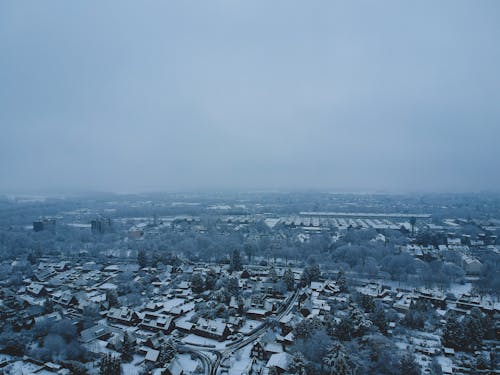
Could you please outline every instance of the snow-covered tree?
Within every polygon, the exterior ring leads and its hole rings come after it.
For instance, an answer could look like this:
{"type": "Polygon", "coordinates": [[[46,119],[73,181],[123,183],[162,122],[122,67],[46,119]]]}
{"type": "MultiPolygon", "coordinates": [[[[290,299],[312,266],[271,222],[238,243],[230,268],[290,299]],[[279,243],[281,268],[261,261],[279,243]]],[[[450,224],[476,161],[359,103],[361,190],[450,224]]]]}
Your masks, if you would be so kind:
{"type": "Polygon", "coordinates": [[[301,352],[297,351],[293,355],[288,369],[291,374],[296,375],[305,375],[306,373],[306,360],[301,352]]]}
{"type": "Polygon", "coordinates": [[[161,366],[165,366],[169,364],[175,357],[177,354],[177,349],[172,340],[170,338],[160,349],[160,353],[158,359],[158,361],[161,366]]]}
{"type": "Polygon", "coordinates": [[[283,280],[286,286],[288,291],[290,291],[294,290],[294,286],[295,282],[294,281],[294,276],[293,272],[289,267],[285,272],[283,276],[283,280]]]}
{"type": "Polygon", "coordinates": [[[116,358],[110,354],[108,354],[102,358],[100,362],[99,375],[121,375],[121,370],[120,359],[116,358]]]}
{"type": "Polygon", "coordinates": [[[203,278],[200,273],[194,273],[191,278],[191,288],[194,293],[199,293],[203,292],[204,288],[204,282],[203,278]]]}
{"type": "Polygon", "coordinates": [[[130,362],[133,358],[133,344],[127,332],[125,332],[123,339],[121,350],[121,358],[122,362],[130,362]]]}
{"type": "Polygon", "coordinates": [[[420,367],[412,353],[409,352],[402,355],[400,362],[400,374],[403,375],[419,375],[421,374],[420,367]]]}

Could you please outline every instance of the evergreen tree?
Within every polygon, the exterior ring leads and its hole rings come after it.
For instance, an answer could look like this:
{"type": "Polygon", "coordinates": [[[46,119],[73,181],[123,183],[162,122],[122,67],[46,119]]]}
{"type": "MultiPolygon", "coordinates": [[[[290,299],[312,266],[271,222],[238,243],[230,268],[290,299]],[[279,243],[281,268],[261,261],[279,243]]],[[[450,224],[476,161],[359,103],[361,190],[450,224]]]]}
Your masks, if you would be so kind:
{"type": "Polygon", "coordinates": [[[237,277],[230,277],[228,281],[227,288],[228,293],[232,296],[237,296],[239,293],[239,282],[237,277]]]}
{"type": "Polygon", "coordinates": [[[145,251],[143,250],[139,250],[137,257],[137,261],[140,268],[143,268],[147,266],[147,256],[145,251]]]}
{"type": "Polygon", "coordinates": [[[112,289],[108,289],[106,292],[106,299],[108,303],[110,308],[119,306],[119,303],[117,294],[116,290],[112,289]]]}
{"type": "Polygon", "coordinates": [[[70,370],[71,371],[71,375],[88,375],[88,370],[84,364],[80,362],[76,361],[67,361],[66,364],[70,370]]]}
{"type": "Polygon", "coordinates": [[[148,259],[144,250],[139,250],[139,252],[137,254],[137,263],[139,266],[139,268],[143,268],[147,266],[148,264],[148,259]]]}
{"type": "Polygon", "coordinates": [[[213,290],[213,289],[218,278],[218,276],[216,272],[211,268],[207,271],[207,273],[205,279],[205,289],[208,290],[213,290]]]}
{"type": "Polygon", "coordinates": [[[498,357],[496,354],[494,348],[489,354],[489,361],[490,369],[496,369],[498,364],[498,357]]]}
{"type": "Polygon", "coordinates": [[[43,306],[43,312],[46,314],[52,313],[54,310],[54,304],[51,298],[46,298],[44,303],[43,306]]]}
{"type": "Polygon", "coordinates": [[[154,267],[158,267],[158,266],[162,259],[160,254],[158,252],[154,252],[151,259],[151,266],[154,267]]]}
{"type": "Polygon", "coordinates": [[[312,336],[315,331],[323,329],[323,323],[320,319],[316,318],[310,319],[305,319],[300,322],[295,326],[294,331],[294,335],[298,338],[308,338],[312,336]]]}
{"type": "Polygon", "coordinates": [[[352,331],[351,333],[352,337],[358,337],[363,336],[371,325],[371,322],[365,318],[363,313],[358,309],[354,307],[351,310],[347,319],[352,323],[352,331]]]}
{"type": "Polygon", "coordinates": [[[127,332],[125,332],[123,339],[121,351],[121,358],[122,362],[130,362],[133,358],[133,345],[127,332]]]}
{"type": "Polygon", "coordinates": [[[110,354],[108,354],[102,358],[100,362],[100,364],[99,375],[121,375],[121,368],[120,361],[119,359],[114,357],[110,354]]]}
{"type": "Polygon", "coordinates": [[[416,361],[414,356],[413,355],[413,354],[408,352],[404,354],[401,358],[400,363],[400,374],[403,375],[419,375],[421,374],[420,367],[416,361]]]}
{"type": "Polygon", "coordinates": [[[342,270],[341,269],[338,273],[336,283],[340,290],[340,292],[347,292],[347,285],[344,271],[342,270]]]}
{"type": "Polygon", "coordinates": [[[291,361],[289,365],[289,372],[294,375],[305,375],[306,373],[306,361],[302,353],[298,351],[293,354],[291,361]]]}
{"type": "Polygon", "coordinates": [[[415,217],[411,217],[410,219],[411,231],[413,237],[414,235],[414,228],[416,223],[416,219],[415,217]]]}
{"type": "Polygon", "coordinates": [[[480,354],[476,359],[475,364],[475,369],[480,371],[483,370],[487,370],[489,366],[488,360],[484,356],[480,354]]]}
{"type": "Polygon", "coordinates": [[[304,286],[311,285],[309,284],[313,281],[318,281],[321,275],[321,271],[319,265],[318,265],[314,263],[314,264],[307,265],[304,269],[302,274],[301,277],[301,285],[304,286]]]}
{"type": "Polygon", "coordinates": [[[163,367],[167,366],[176,356],[177,354],[177,349],[172,340],[170,338],[160,349],[160,353],[158,359],[159,364],[163,367]]]}
{"type": "Polygon", "coordinates": [[[359,303],[365,312],[370,313],[368,312],[373,312],[373,311],[375,308],[375,302],[373,298],[373,297],[363,294],[362,293],[359,297],[359,303]]]}
{"type": "Polygon", "coordinates": [[[231,272],[236,271],[241,271],[242,269],[242,265],[240,253],[238,249],[234,249],[236,250],[233,250],[230,261],[230,270],[231,272]]]}
{"type": "Polygon", "coordinates": [[[373,321],[374,325],[378,328],[381,333],[386,334],[387,334],[387,327],[388,329],[387,321],[384,308],[380,305],[375,308],[375,310],[373,314],[373,321]]]}
{"type": "Polygon", "coordinates": [[[33,265],[37,263],[38,261],[38,257],[33,253],[35,252],[31,252],[27,257],[27,260],[33,265]]]}
{"type": "Polygon", "coordinates": [[[327,366],[330,370],[330,375],[348,375],[352,373],[351,369],[350,369],[346,359],[344,348],[340,343],[329,348],[327,353],[323,360],[323,361],[327,366]]]}
{"type": "Polygon", "coordinates": [[[462,326],[455,315],[456,314],[452,314],[447,318],[445,326],[443,330],[443,337],[442,335],[444,345],[457,349],[462,350],[464,345],[464,334],[462,326]]]}
{"type": "Polygon", "coordinates": [[[276,271],[274,267],[271,267],[269,271],[269,276],[272,281],[273,282],[277,282],[278,280],[278,276],[276,271]]]}
{"type": "Polygon", "coordinates": [[[431,375],[441,375],[443,374],[441,365],[440,365],[439,361],[435,358],[433,358],[429,367],[431,375]]]}
{"type": "Polygon", "coordinates": [[[286,286],[288,291],[290,291],[294,290],[294,286],[295,282],[294,281],[294,276],[293,272],[289,267],[285,272],[283,276],[283,280],[286,286]]]}
{"type": "Polygon", "coordinates": [[[308,278],[308,272],[307,274],[306,269],[304,269],[301,275],[300,280],[300,286],[303,287],[307,286],[310,282],[308,278]]]}
{"type": "Polygon", "coordinates": [[[332,370],[331,374],[334,375],[347,375],[351,374],[351,371],[348,365],[343,352],[339,352],[335,360],[332,370]]]}
{"type": "Polygon", "coordinates": [[[253,246],[252,245],[247,243],[247,244],[244,245],[244,251],[247,256],[248,261],[250,264],[251,260],[251,259],[255,251],[253,246]]]}
{"type": "Polygon", "coordinates": [[[349,317],[346,317],[341,320],[337,327],[335,331],[335,334],[339,340],[346,341],[351,340],[352,337],[354,332],[354,328],[353,323],[349,317]]]}
{"type": "Polygon", "coordinates": [[[406,314],[402,322],[404,324],[409,328],[418,329],[423,329],[425,322],[425,318],[423,306],[419,304],[412,301],[406,314]]]}
{"type": "Polygon", "coordinates": [[[326,355],[323,359],[323,361],[328,368],[333,369],[337,356],[337,352],[335,347],[332,347],[328,349],[328,351],[326,355]]]}
{"type": "Polygon", "coordinates": [[[463,325],[463,337],[466,348],[470,350],[475,350],[479,346],[480,346],[485,334],[483,327],[482,320],[483,319],[481,311],[477,308],[473,308],[468,316],[464,318],[463,325]]]}
{"type": "Polygon", "coordinates": [[[194,293],[199,293],[203,292],[204,288],[204,281],[200,273],[195,273],[192,275],[191,282],[191,288],[194,293]]]}

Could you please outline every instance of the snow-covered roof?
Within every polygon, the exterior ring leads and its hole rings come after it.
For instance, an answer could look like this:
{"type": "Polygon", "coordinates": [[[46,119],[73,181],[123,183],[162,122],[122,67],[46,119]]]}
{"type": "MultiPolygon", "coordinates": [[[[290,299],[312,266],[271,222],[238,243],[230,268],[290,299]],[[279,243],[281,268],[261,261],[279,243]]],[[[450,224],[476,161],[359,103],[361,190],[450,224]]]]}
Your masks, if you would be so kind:
{"type": "Polygon", "coordinates": [[[281,353],[272,354],[269,360],[266,365],[267,368],[270,368],[275,367],[286,371],[288,368],[288,366],[291,361],[291,355],[287,353],[283,352],[281,353]]]}

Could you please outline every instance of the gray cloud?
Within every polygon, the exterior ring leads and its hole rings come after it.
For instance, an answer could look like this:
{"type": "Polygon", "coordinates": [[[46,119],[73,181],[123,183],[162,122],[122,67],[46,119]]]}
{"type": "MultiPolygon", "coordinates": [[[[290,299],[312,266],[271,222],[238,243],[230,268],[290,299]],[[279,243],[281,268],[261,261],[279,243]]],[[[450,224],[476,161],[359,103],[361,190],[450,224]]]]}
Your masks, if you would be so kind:
{"type": "Polygon", "coordinates": [[[97,189],[117,191],[240,188],[340,188],[403,190],[457,190],[500,189],[500,147],[500,75],[500,4],[496,1],[424,1],[410,4],[397,1],[315,2],[243,2],[221,1],[193,3],[181,1],[163,2],[32,2],[4,1],[0,5],[0,190],[61,188],[97,189]]]}

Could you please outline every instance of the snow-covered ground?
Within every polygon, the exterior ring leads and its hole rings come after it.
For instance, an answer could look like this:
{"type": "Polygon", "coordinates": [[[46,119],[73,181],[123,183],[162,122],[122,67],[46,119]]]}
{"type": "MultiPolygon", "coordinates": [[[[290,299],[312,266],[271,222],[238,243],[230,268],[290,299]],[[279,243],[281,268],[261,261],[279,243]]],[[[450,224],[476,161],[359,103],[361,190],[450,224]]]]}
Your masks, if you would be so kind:
{"type": "Polygon", "coordinates": [[[167,310],[169,310],[175,307],[183,305],[185,302],[185,300],[180,298],[175,298],[173,299],[168,299],[163,302],[163,307],[167,310]]]}
{"type": "Polygon", "coordinates": [[[263,324],[263,322],[255,320],[247,319],[249,320],[246,320],[242,327],[239,330],[240,333],[246,334],[254,330],[258,327],[263,324]]]}
{"type": "Polygon", "coordinates": [[[190,334],[185,337],[181,340],[186,344],[189,344],[197,346],[206,347],[212,348],[223,349],[226,347],[226,342],[220,342],[216,340],[211,339],[198,336],[193,334],[190,334]]]}
{"type": "Polygon", "coordinates": [[[177,360],[181,366],[184,372],[184,373],[189,374],[195,373],[198,366],[202,367],[198,360],[192,359],[190,354],[182,354],[177,356],[177,360]]]}
{"type": "Polygon", "coordinates": [[[135,354],[131,363],[124,363],[120,366],[122,366],[122,374],[125,375],[139,375],[142,369],[142,365],[144,360],[144,356],[136,355],[135,354]]]}
{"type": "Polygon", "coordinates": [[[248,345],[243,348],[239,350],[233,355],[230,357],[229,364],[230,368],[228,370],[228,375],[239,375],[244,374],[246,369],[250,366],[251,362],[250,352],[251,352],[252,345],[248,345]]]}
{"type": "Polygon", "coordinates": [[[40,366],[38,366],[34,364],[21,361],[16,361],[11,364],[7,365],[3,370],[6,375],[30,374],[40,370],[40,366]]]}
{"type": "Polygon", "coordinates": [[[471,283],[457,284],[455,283],[450,286],[449,291],[457,297],[461,296],[459,295],[470,293],[470,292],[472,288],[472,284],[471,283]]]}

